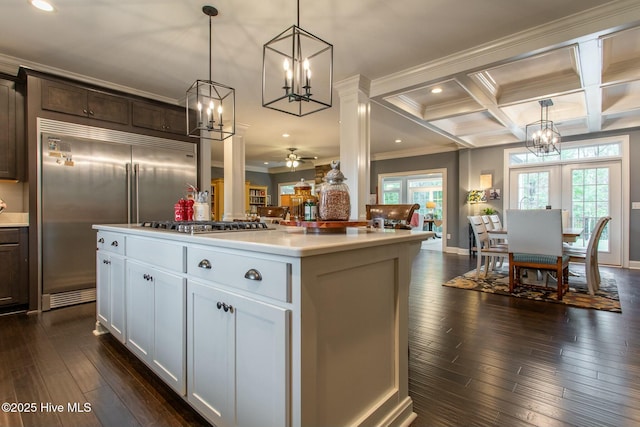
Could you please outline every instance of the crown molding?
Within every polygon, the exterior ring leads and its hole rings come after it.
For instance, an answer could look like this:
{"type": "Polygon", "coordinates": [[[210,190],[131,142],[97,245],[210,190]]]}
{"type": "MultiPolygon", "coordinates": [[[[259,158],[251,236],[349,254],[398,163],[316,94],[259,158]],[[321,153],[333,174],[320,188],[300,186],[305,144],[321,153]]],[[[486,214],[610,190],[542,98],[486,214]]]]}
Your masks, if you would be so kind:
{"type": "Polygon", "coordinates": [[[11,75],[17,75],[20,67],[24,67],[50,74],[61,76],[82,82],[121,92],[148,98],[175,105],[184,106],[184,103],[179,100],[129,87],[106,81],[88,76],[30,61],[6,55],[0,53],[0,71],[4,72],[11,75]]]}

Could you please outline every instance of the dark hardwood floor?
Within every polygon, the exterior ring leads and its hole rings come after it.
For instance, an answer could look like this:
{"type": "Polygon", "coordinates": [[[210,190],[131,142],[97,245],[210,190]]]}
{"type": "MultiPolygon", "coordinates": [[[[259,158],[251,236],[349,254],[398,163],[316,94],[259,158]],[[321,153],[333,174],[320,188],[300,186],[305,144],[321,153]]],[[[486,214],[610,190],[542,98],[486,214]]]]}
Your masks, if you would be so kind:
{"type": "MultiPolygon", "coordinates": [[[[610,269],[616,276],[622,303],[623,314],[595,311],[443,287],[442,282],[472,269],[475,261],[467,257],[422,250],[414,264],[410,301],[410,363],[409,386],[418,418],[412,426],[638,426],[640,420],[640,271],[610,269]]],[[[0,317],[0,402],[36,403],[37,411],[19,413],[0,411],[0,426],[154,426],[209,425],[110,335],[98,337],[92,335],[95,319],[95,304],[85,304],[29,316],[22,314],[0,317]],[[91,404],[91,411],[69,413],[67,403],[91,404]],[[46,412],[40,405],[48,403],[64,405],[64,412],[46,412]]]]}

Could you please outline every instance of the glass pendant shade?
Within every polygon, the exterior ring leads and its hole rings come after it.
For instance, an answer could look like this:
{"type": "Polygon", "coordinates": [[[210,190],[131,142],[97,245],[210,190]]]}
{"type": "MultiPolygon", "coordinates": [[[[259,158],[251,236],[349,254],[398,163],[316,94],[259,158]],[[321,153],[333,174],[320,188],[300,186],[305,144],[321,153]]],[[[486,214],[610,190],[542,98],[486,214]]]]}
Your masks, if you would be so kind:
{"type": "Polygon", "coordinates": [[[218,12],[214,6],[203,6],[202,10],[204,14],[209,16],[209,80],[196,80],[186,92],[186,115],[188,135],[196,138],[216,140],[221,141],[235,134],[235,90],[228,86],[212,81],[211,77],[212,61],[212,45],[211,17],[217,16],[218,12]]]}
{"type": "Polygon", "coordinates": [[[262,103],[264,107],[298,116],[303,116],[332,107],[333,67],[333,46],[299,27],[299,1],[298,3],[298,25],[293,25],[265,44],[263,48],[263,68],[262,103]]]}
{"type": "Polygon", "coordinates": [[[525,144],[528,149],[537,156],[542,157],[542,156],[559,155],[561,148],[560,149],[561,135],[555,126],[553,121],[548,120],[548,107],[554,104],[551,99],[539,101],[541,108],[541,116],[540,120],[526,125],[526,137],[525,144]]]}

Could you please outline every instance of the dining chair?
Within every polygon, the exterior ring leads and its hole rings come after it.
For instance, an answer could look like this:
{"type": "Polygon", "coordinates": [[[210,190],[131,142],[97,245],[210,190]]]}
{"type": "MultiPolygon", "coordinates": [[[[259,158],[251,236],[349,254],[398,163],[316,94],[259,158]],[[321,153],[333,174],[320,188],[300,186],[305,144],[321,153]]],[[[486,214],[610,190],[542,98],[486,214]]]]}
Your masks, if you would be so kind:
{"type": "MultiPolygon", "coordinates": [[[[443,220],[441,219],[434,219],[433,221],[433,225],[434,229],[440,227],[442,227],[443,223],[443,220]]],[[[441,238],[442,236],[437,233],[437,232],[434,234],[434,238],[441,238]]]]}
{"type": "Polygon", "coordinates": [[[607,224],[611,219],[611,217],[606,216],[599,218],[592,232],[586,248],[575,248],[569,245],[564,245],[563,253],[570,256],[570,262],[576,262],[585,263],[585,273],[589,294],[593,296],[599,288],[601,280],[598,263],[598,253],[599,241],[602,235],[603,231],[607,224]]]}
{"type": "Polygon", "coordinates": [[[415,229],[422,230],[424,229],[424,214],[414,211],[411,218],[410,223],[411,227],[415,229]]]}
{"type": "Polygon", "coordinates": [[[512,294],[517,286],[539,287],[546,288],[548,277],[547,273],[544,284],[536,282],[526,283],[521,282],[521,269],[530,269],[554,272],[557,283],[557,296],[560,301],[568,289],[569,263],[570,256],[563,254],[562,218],[560,209],[535,209],[531,210],[507,210],[507,216],[509,245],[509,290],[512,294]]]}
{"type": "Polygon", "coordinates": [[[470,222],[476,241],[477,260],[476,275],[476,279],[478,279],[482,264],[482,258],[485,257],[485,268],[484,277],[487,276],[489,268],[495,269],[496,265],[496,258],[500,258],[501,260],[508,256],[508,248],[504,246],[495,246],[491,244],[485,224],[481,216],[468,216],[469,224],[470,222]]]}
{"type": "Polygon", "coordinates": [[[370,204],[365,205],[366,211],[366,219],[369,220],[379,218],[385,219],[385,225],[389,225],[403,227],[409,227],[413,213],[421,206],[417,204],[370,204]]]}
{"type": "Polygon", "coordinates": [[[488,216],[492,224],[492,229],[497,230],[503,229],[502,228],[502,224],[500,218],[497,214],[493,214],[488,216]]]}

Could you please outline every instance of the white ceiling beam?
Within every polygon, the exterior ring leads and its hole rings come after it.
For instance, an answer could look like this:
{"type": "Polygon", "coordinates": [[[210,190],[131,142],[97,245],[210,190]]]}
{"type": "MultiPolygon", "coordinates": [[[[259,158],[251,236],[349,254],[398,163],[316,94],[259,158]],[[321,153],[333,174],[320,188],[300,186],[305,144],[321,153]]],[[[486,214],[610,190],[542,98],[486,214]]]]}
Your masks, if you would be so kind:
{"type": "Polygon", "coordinates": [[[497,104],[497,100],[488,95],[466,74],[461,74],[455,77],[459,84],[481,105],[485,108],[487,112],[493,116],[497,121],[507,128],[518,139],[524,141],[526,135],[523,129],[518,126],[505,114],[502,111],[497,104]]]}
{"type": "Polygon", "coordinates": [[[428,130],[445,137],[457,144],[461,148],[475,148],[475,145],[469,143],[437,127],[432,125],[428,122],[421,120],[398,107],[384,100],[372,100],[370,101],[390,110],[428,130]]]}
{"type": "Polygon", "coordinates": [[[589,132],[597,132],[602,130],[602,97],[601,80],[603,65],[603,59],[600,40],[596,38],[579,43],[578,49],[579,65],[579,71],[585,95],[585,101],[587,113],[587,123],[589,132]]]}

